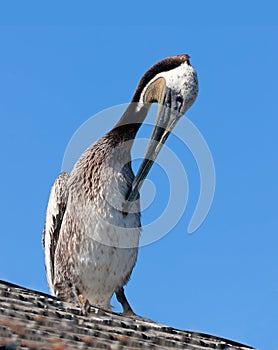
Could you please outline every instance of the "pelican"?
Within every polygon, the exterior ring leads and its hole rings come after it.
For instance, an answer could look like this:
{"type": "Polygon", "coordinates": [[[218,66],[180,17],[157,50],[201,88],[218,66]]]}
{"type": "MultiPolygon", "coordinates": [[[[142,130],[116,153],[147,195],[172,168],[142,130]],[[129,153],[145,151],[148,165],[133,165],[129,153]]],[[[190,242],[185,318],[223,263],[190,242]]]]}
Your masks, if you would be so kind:
{"type": "Polygon", "coordinates": [[[130,103],[118,122],[109,132],[87,149],[76,163],[70,173],[64,172],[57,177],[50,192],[43,235],[43,242],[47,280],[51,293],[64,301],[78,304],[86,313],[86,306],[91,304],[109,310],[111,298],[114,292],[126,315],[135,315],[125,296],[124,287],[129,279],[137,259],[139,241],[141,229],[139,191],[159,152],[171,131],[181,117],[195,101],[198,93],[198,82],[196,73],[190,62],[190,55],[184,54],[166,58],[153,65],[142,77],[130,103]],[[147,115],[150,107],[153,102],[158,103],[156,122],[145,155],[135,177],[131,166],[131,150],[136,134],[147,115]]]}

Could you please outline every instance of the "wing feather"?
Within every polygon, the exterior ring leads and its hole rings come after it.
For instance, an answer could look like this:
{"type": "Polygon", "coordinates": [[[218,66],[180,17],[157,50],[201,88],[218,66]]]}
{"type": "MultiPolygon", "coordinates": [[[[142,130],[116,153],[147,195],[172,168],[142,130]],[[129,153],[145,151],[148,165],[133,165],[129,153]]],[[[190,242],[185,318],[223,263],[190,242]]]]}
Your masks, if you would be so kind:
{"type": "Polygon", "coordinates": [[[53,185],[51,189],[48,205],[46,213],[46,219],[43,234],[43,244],[45,256],[45,264],[48,283],[51,293],[54,294],[54,285],[53,287],[55,267],[54,264],[55,253],[57,245],[59,238],[60,230],[63,220],[64,214],[66,209],[68,196],[68,186],[67,184],[70,173],[64,172],[58,176],[53,185]]]}

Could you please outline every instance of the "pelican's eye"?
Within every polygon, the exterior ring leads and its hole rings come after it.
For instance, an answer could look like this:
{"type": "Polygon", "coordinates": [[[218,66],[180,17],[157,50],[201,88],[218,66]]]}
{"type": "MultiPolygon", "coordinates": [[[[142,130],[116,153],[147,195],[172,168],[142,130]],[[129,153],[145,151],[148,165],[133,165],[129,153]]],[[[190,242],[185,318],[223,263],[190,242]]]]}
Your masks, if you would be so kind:
{"type": "Polygon", "coordinates": [[[176,108],[179,113],[181,110],[181,109],[183,102],[183,97],[179,94],[178,96],[177,94],[176,101],[176,106],[177,104],[176,108]]]}

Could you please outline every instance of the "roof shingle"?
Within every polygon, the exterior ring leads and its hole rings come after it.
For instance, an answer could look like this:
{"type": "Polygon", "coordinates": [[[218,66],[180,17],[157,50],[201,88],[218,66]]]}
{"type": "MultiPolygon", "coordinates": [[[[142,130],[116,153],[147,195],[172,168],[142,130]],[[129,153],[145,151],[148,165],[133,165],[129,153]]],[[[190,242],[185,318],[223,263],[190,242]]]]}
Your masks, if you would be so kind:
{"type": "Polygon", "coordinates": [[[190,350],[203,349],[221,349],[234,350],[253,349],[253,348],[228,340],[205,334],[179,330],[138,317],[127,317],[92,306],[89,317],[84,317],[81,313],[79,308],[71,304],[62,302],[56,298],[46,294],[21,287],[4,281],[0,281],[0,349],[14,350],[19,349],[54,349],[58,350],[71,349],[84,349],[88,348],[116,350],[155,349],[186,349],[190,350]]]}

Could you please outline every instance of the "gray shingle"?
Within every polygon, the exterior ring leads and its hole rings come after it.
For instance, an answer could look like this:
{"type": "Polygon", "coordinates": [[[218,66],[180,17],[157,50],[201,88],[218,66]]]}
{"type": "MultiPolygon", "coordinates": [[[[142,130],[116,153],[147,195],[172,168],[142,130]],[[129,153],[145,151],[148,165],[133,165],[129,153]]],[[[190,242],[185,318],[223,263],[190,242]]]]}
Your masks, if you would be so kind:
{"type": "Polygon", "coordinates": [[[59,350],[70,349],[84,349],[88,348],[118,350],[153,349],[157,350],[164,349],[227,349],[227,350],[252,349],[252,348],[232,341],[204,334],[174,329],[139,317],[127,317],[100,309],[92,306],[89,318],[81,315],[79,308],[71,304],[62,302],[55,298],[46,294],[20,287],[0,280],[0,349],[14,350],[19,349],[55,349],[59,350]]]}

